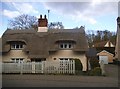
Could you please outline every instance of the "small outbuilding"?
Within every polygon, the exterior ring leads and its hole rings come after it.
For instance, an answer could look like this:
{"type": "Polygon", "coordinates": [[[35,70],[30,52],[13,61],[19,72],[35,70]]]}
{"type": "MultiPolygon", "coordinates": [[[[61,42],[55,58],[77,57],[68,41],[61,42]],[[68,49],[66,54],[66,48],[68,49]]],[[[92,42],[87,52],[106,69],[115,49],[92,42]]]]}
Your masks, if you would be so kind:
{"type": "Polygon", "coordinates": [[[99,60],[103,60],[104,62],[104,64],[113,63],[114,56],[115,55],[105,50],[102,51],[96,54],[99,56],[99,60]]]}

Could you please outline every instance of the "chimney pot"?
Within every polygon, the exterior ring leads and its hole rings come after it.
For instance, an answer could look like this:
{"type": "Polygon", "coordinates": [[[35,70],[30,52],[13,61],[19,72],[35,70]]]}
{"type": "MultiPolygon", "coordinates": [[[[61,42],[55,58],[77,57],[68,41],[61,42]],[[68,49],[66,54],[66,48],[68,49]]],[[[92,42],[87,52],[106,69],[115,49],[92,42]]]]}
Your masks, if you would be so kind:
{"type": "Polygon", "coordinates": [[[42,15],[40,15],[40,19],[42,19],[42,15]]]}
{"type": "Polygon", "coordinates": [[[44,15],[45,20],[46,19],[46,15],[44,15]]]}
{"type": "Polygon", "coordinates": [[[38,32],[47,32],[47,29],[48,21],[46,17],[46,16],[45,14],[43,19],[41,14],[40,17],[38,20],[38,32]]]}

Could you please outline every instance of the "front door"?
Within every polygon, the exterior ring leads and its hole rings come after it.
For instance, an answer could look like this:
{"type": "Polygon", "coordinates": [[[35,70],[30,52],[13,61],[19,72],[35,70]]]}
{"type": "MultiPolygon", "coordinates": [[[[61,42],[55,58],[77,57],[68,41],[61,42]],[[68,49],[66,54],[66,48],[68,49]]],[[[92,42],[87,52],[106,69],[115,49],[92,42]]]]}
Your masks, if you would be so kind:
{"type": "Polygon", "coordinates": [[[47,59],[43,58],[33,58],[32,60],[31,58],[32,66],[32,73],[43,73],[43,68],[42,61],[45,61],[47,59]]]}

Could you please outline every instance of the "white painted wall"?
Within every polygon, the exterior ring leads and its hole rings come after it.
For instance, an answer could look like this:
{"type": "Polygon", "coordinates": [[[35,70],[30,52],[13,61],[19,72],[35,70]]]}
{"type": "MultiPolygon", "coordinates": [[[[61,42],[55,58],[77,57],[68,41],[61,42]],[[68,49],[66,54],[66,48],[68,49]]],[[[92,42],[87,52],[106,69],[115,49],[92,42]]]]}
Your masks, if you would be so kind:
{"type": "Polygon", "coordinates": [[[46,27],[38,27],[38,32],[47,32],[48,30],[48,28],[46,27]]]}
{"type": "MultiPolygon", "coordinates": [[[[75,52],[71,50],[58,50],[60,51],[50,53],[49,58],[48,56],[47,61],[55,61],[54,58],[56,58],[56,61],[59,61],[59,58],[75,58],[80,59],[80,60],[83,65],[83,71],[86,71],[87,69],[87,59],[84,53],[76,52],[75,52]]],[[[28,56],[24,51],[20,50],[9,50],[11,51],[3,55],[5,56],[2,57],[2,61],[4,62],[8,62],[12,59],[10,58],[24,58],[26,63],[26,61],[30,61],[30,59],[28,59],[28,56]]]]}
{"type": "Polygon", "coordinates": [[[58,50],[60,51],[50,53],[50,56],[46,59],[49,61],[59,61],[59,58],[75,58],[80,59],[80,60],[83,65],[83,71],[86,71],[87,69],[87,59],[84,53],[76,52],[75,52],[71,50],[58,50]],[[56,58],[56,60],[53,59],[56,58]]]}
{"type": "Polygon", "coordinates": [[[27,58],[29,57],[28,56],[24,51],[20,50],[10,50],[10,51],[2,56],[2,61],[4,62],[8,62],[12,59],[10,58],[24,58],[26,63],[27,60],[31,60],[27,58]]]}

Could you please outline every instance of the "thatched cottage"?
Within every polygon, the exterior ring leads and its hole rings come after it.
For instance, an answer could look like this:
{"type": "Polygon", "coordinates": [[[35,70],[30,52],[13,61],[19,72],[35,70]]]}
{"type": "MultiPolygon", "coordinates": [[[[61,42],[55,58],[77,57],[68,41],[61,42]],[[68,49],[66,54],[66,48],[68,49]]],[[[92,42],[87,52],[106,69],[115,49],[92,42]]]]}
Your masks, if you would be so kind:
{"type": "Polygon", "coordinates": [[[16,63],[25,62],[29,62],[36,61],[34,62],[49,61],[55,61],[64,60],[79,59],[82,63],[83,67],[83,71],[86,71],[87,69],[87,59],[85,54],[88,49],[88,45],[87,40],[85,34],[84,27],[81,26],[79,29],[49,29],[47,28],[48,22],[45,14],[44,19],[41,14],[40,17],[38,20],[38,30],[33,29],[25,30],[27,29],[19,30],[11,30],[7,29],[2,36],[2,61],[5,62],[18,62],[16,63]]]}

